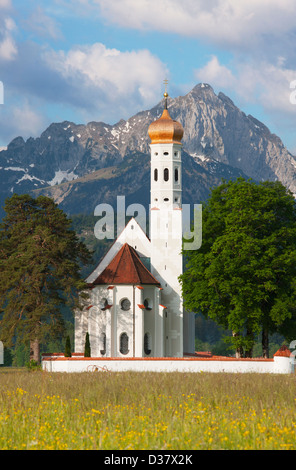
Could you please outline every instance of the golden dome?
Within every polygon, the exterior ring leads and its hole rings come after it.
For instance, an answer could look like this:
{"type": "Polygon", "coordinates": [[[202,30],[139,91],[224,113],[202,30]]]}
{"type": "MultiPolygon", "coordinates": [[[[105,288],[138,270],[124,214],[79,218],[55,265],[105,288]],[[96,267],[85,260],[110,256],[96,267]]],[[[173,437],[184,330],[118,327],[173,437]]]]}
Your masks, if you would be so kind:
{"type": "Polygon", "coordinates": [[[151,140],[151,144],[168,143],[175,143],[180,144],[183,136],[184,131],[182,125],[178,122],[172,119],[167,109],[164,109],[162,116],[157,120],[151,123],[148,130],[148,133],[151,140]]]}

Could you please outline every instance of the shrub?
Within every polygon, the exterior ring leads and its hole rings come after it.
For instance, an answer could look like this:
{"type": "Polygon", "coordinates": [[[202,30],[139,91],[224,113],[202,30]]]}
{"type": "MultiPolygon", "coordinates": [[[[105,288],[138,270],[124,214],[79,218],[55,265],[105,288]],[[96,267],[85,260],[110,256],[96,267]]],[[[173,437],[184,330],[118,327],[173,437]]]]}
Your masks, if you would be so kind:
{"type": "Polygon", "coordinates": [[[65,350],[65,357],[70,357],[72,356],[71,351],[71,347],[70,338],[68,335],[66,339],[65,350]]]}
{"type": "Polygon", "coordinates": [[[89,334],[87,331],[86,335],[85,344],[84,357],[91,357],[91,351],[89,338],[89,334]]]}

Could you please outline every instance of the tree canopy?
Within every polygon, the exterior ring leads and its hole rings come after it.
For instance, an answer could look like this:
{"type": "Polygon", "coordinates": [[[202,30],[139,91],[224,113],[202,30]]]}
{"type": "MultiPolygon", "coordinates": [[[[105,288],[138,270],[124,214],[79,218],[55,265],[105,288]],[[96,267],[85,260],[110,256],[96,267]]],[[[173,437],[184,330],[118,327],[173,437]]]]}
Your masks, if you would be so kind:
{"type": "Polygon", "coordinates": [[[215,321],[224,328],[232,331],[231,342],[237,351],[237,356],[251,357],[256,334],[262,333],[263,356],[268,357],[268,336],[275,332],[283,334],[287,339],[296,339],[296,210],[294,196],[279,182],[264,182],[259,184],[239,177],[236,181],[224,182],[212,191],[208,201],[203,205],[202,226],[202,247],[195,251],[183,251],[187,261],[186,271],[180,276],[185,308],[194,312],[202,314],[215,321]]]}
{"type": "Polygon", "coordinates": [[[30,343],[33,359],[39,362],[39,351],[40,343],[44,340],[62,333],[64,326],[61,308],[67,304],[73,307],[79,303],[79,292],[86,286],[80,275],[80,266],[91,261],[91,254],[84,243],[80,241],[71,227],[71,221],[63,211],[49,198],[42,196],[35,199],[27,195],[14,195],[6,200],[4,207],[6,214],[0,225],[0,304],[1,310],[0,337],[7,346],[12,346],[17,338],[26,343],[30,343]]]}

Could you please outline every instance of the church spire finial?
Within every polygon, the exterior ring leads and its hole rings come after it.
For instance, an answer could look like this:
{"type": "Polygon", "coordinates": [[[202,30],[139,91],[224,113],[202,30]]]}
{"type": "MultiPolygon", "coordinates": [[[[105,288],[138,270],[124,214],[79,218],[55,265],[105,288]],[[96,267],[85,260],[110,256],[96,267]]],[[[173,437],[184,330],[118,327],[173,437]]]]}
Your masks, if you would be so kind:
{"type": "Polygon", "coordinates": [[[164,81],[165,87],[165,91],[164,95],[165,100],[163,113],[160,118],[156,120],[151,123],[148,129],[148,133],[151,140],[151,144],[169,143],[172,144],[180,144],[183,136],[184,131],[182,125],[177,121],[172,119],[167,108],[168,103],[167,102],[168,95],[167,90],[168,81],[166,78],[164,81]]]}
{"type": "Polygon", "coordinates": [[[165,88],[164,96],[165,100],[165,109],[167,109],[167,101],[168,95],[167,90],[168,80],[166,79],[164,80],[165,88]]]}

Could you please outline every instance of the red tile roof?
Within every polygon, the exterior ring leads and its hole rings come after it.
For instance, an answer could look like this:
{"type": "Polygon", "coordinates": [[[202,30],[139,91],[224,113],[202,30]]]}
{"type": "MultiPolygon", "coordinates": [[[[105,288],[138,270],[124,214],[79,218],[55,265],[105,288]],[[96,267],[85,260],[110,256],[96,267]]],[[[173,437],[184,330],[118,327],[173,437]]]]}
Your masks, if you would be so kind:
{"type": "Polygon", "coordinates": [[[124,284],[139,285],[137,284],[155,285],[160,286],[160,282],[154,278],[147,268],[144,265],[141,261],[136,251],[131,246],[126,243],[122,247],[102,273],[97,278],[93,283],[89,284],[89,288],[96,285],[109,284],[115,285],[118,284],[124,284]]]}
{"type": "Polygon", "coordinates": [[[279,350],[273,355],[276,356],[289,357],[291,356],[291,352],[287,346],[284,345],[279,348],[279,350]]]}

